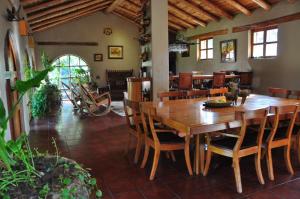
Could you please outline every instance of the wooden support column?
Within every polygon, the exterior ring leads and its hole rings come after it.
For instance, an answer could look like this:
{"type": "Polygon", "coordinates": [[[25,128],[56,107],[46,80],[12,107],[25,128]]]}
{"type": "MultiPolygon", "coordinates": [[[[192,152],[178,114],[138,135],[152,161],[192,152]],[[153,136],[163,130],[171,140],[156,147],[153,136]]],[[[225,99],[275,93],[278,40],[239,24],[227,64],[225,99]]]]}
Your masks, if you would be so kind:
{"type": "Polygon", "coordinates": [[[153,100],[157,99],[157,92],[167,91],[169,88],[169,63],[168,40],[168,0],[151,0],[151,32],[152,36],[151,39],[152,51],[152,70],[153,92],[153,100]]]}

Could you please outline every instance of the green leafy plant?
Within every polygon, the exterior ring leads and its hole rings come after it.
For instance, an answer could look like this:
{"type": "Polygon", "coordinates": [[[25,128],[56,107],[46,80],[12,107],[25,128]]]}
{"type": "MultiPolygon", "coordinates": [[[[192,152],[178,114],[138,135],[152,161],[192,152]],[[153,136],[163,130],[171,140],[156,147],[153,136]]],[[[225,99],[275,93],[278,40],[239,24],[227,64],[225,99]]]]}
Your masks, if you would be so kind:
{"type": "MultiPolygon", "coordinates": [[[[32,151],[29,145],[28,138],[24,132],[18,139],[6,141],[5,138],[5,134],[7,130],[9,120],[13,117],[16,108],[27,91],[34,87],[39,87],[41,83],[47,76],[48,72],[52,70],[51,67],[41,71],[37,71],[30,79],[23,81],[17,81],[14,88],[19,94],[19,98],[16,104],[14,104],[11,111],[7,113],[2,100],[0,97],[0,198],[8,199],[10,198],[9,191],[16,188],[21,184],[26,184],[26,186],[36,190],[39,198],[47,198],[48,194],[52,191],[51,188],[47,182],[40,187],[37,186],[37,182],[42,181],[41,179],[48,170],[43,171],[43,172],[37,169],[37,164],[45,163],[45,154],[41,154],[37,150],[32,151]]],[[[62,198],[76,198],[77,189],[68,187],[73,179],[77,178],[90,188],[95,190],[95,197],[101,197],[102,193],[97,187],[96,182],[90,175],[89,173],[76,163],[66,162],[59,160],[58,156],[58,152],[56,152],[55,162],[50,164],[51,168],[60,170],[60,168],[65,168],[64,172],[68,170],[71,176],[62,177],[61,185],[62,187],[61,194],[62,198]]],[[[58,150],[56,144],[55,145],[56,150],[58,150]]]]}

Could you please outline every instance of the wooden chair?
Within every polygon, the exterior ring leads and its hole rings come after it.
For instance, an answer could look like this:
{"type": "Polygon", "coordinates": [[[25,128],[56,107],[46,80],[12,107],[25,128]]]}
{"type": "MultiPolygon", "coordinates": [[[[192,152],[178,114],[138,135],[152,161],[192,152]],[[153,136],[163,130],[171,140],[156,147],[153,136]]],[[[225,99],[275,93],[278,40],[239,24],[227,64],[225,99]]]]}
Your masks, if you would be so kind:
{"type": "Polygon", "coordinates": [[[186,96],[188,97],[186,98],[191,98],[189,99],[196,98],[207,97],[209,93],[209,90],[190,90],[192,91],[188,91],[186,96]]]}
{"type": "MultiPolygon", "coordinates": [[[[263,143],[264,152],[266,155],[268,171],[269,178],[270,180],[274,180],[273,164],[272,157],[272,149],[282,147],[284,147],[284,157],[286,166],[290,174],[294,174],[294,172],[291,163],[290,157],[291,139],[296,118],[300,110],[298,105],[287,105],[289,106],[271,107],[270,108],[270,112],[275,114],[273,122],[271,129],[267,129],[264,136],[264,145],[263,143]],[[289,122],[288,126],[283,126],[279,127],[280,119],[281,121],[282,115],[289,115],[289,122]]],[[[283,119],[286,121],[287,116],[283,119]]]]}
{"type": "Polygon", "coordinates": [[[169,91],[167,92],[162,92],[158,93],[158,97],[160,100],[161,101],[171,100],[182,99],[186,98],[186,92],[182,91],[169,91]]]}
{"type": "Polygon", "coordinates": [[[268,90],[268,91],[272,97],[281,97],[288,98],[291,93],[291,91],[287,89],[280,88],[276,88],[270,87],[268,90]]]}
{"type": "Polygon", "coordinates": [[[190,175],[194,174],[193,173],[190,160],[189,141],[185,141],[185,139],[178,136],[175,130],[169,129],[161,128],[154,124],[157,122],[161,122],[159,117],[157,117],[155,108],[150,108],[147,110],[142,110],[141,113],[144,131],[145,137],[145,149],[144,156],[141,168],[145,168],[149,154],[150,147],[154,148],[154,156],[152,168],[150,176],[150,180],[154,179],[159,160],[160,154],[161,151],[172,152],[176,150],[184,150],[186,163],[188,170],[190,175]]]}
{"type": "Polygon", "coordinates": [[[179,73],[179,82],[178,89],[181,90],[191,90],[193,87],[193,74],[191,73],[179,73]]]}
{"type": "Polygon", "coordinates": [[[131,131],[129,131],[128,146],[127,144],[126,154],[128,154],[129,148],[131,143],[131,139],[133,135],[137,140],[135,153],[134,158],[134,163],[136,164],[138,161],[140,154],[143,141],[144,137],[143,135],[142,122],[140,114],[139,102],[135,102],[124,98],[123,102],[124,104],[124,111],[126,116],[126,120],[127,124],[131,131]]]}
{"type": "Polygon", "coordinates": [[[215,72],[214,71],[213,76],[212,88],[221,88],[225,86],[225,77],[226,73],[224,72],[215,72]]]}
{"type": "Polygon", "coordinates": [[[60,82],[62,83],[63,90],[65,93],[67,97],[71,102],[73,105],[74,109],[80,109],[80,95],[73,87],[71,83],[71,87],[64,83],[65,82],[60,82]],[[69,94],[68,92],[69,90],[69,94]]]}
{"type": "Polygon", "coordinates": [[[80,84],[81,105],[81,113],[87,113],[92,116],[101,116],[106,114],[110,112],[111,102],[111,100],[110,93],[107,92],[100,95],[96,95],[96,93],[93,93],[88,90],[84,85],[80,84]]]}
{"type": "Polygon", "coordinates": [[[237,192],[242,194],[242,187],[240,170],[239,159],[243,157],[255,154],[255,166],[258,179],[261,184],[264,184],[264,180],[262,175],[261,166],[261,148],[263,135],[265,128],[267,118],[268,110],[267,108],[263,109],[247,111],[237,111],[235,115],[236,115],[236,121],[240,122],[241,126],[239,132],[231,134],[232,133],[221,133],[225,138],[218,140],[211,140],[210,134],[207,135],[207,149],[206,162],[204,171],[203,175],[206,176],[210,165],[212,154],[215,153],[223,156],[230,157],[233,159],[232,165],[234,170],[237,192]],[[257,135],[256,139],[245,139],[252,133],[247,131],[249,123],[254,120],[259,123],[259,132],[257,135]],[[250,140],[250,142],[246,142],[245,140],[250,140]]]}
{"type": "Polygon", "coordinates": [[[226,87],[222,87],[224,88],[220,88],[210,89],[209,91],[209,95],[212,96],[224,96],[226,92],[227,93],[228,92],[228,88],[226,87]]]}
{"type": "Polygon", "coordinates": [[[251,91],[252,87],[252,82],[253,76],[253,72],[240,72],[238,73],[240,77],[239,86],[242,89],[250,89],[251,91]]]}

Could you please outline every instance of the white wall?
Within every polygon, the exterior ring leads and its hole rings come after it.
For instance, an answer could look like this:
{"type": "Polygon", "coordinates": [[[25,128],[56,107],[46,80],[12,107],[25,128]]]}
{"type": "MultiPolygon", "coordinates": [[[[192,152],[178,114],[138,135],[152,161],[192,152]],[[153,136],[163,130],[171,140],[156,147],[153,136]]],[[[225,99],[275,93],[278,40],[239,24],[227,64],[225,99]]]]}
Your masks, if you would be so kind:
{"type": "MultiPolygon", "coordinates": [[[[4,76],[5,68],[5,62],[4,51],[6,35],[8,30],[10,30],[12,34],[13,43],[13,47],[15,50],[17,61],[17,65],[20,69],[21,79],[24,73],[23,69],[25,58],[26,49],[30,57],[34,57],[32,50],[28,48],[27,41],[27,37],[22,37],[19,35],[18,22],[11,22],[7,21],[5,17],[6,13],[6,9],[11,7],[8,0],[0,0],[0,38],[0,92],[0,96],[3,101],[5,105],[7,111],[7,100],[5,84],[4,76]]],[[[22,107],[21,111],[22,111],[22,120],[23,129],[27,132],[29,132],[29,117],[27,104],[28,100],[26,96],[23,101],[22,107]]],[[[10,131],[9,130],[6,135],[6,139],[11,139],[10,131]]],[[[18,7],[19,1],[13,1],[15,7],[18,7]]]]}
{"type": "MultiPolygon", "coordinates": [[[[138,74],[140,63],[140,58],[139,60],[140,52],[138,39],[138,30],[137,26],[118,17],[112,14],[99,13],[101,12],[94,14],[69,23],[64,24],[47,30],[43,32],[39,32],[34,35],[36,41],[80,42],[98,42],[100,46],[37,46],[36,50],[36,54],[39,59],[41,50],[44,50],[51,60],[55,58],[65,54],[73,54],[78,55],[84,59],[89,65],[94,77],[99,75],[101,79],[96,82],[101,86],[105,85],[105,69],[119,69],[123,70],[128,69],[134,69],[136,74],[138,74]],[[117,60],[112,59],[108,59],[107,49],[109,45],[124,45],[124,59],[117,60]],[[93,53],[103,53],[103,62],[94,62],[93,53]],[[103,35],[103,29],[107,27],[112,28],[113,33],[109,36],[103,35]]],[[[37,62],[40,67],[39,60],[38,58],[37,62]]]]}
{"type": "Polygon", "coordinates": [[[261,9],[256,10],[250,17],[242,14],[236,16],[233,20],[223,19],[218,22],[209,23],[206,28],[199,27],[195,29],[190,29],[182,33],[187,37],[227,28],[229,29],[229,34],[214,37],[214,59],[212,60],[196,61],[196,46],[192,46],[191,49],[190,57],[184,58],[177,56],[177,72],[200,70],[205,73],[210,74],[215,71],[235,69],[233,70],[246,71],[253,70],[254,74],[254,86],[256,91],[264,93],[269,86],[283,87],[290,89],[300,89],[300,81],[299,77],[300,71],[300,53],[299,49],[300,45],[300,40],[298,36],[300,35],[300,20],[286,23],[279,25],[279,30],[278,57],[274,59],[261,59],[257,60],[248,58],[249,36],[250,36],[249,32],[231,33],[232,27],[251,24],[291,14],[300,12],[300,2],[292,4],[287,3],[287,1],[283,1],[273,6],[270,11],[265,11],[261,9]],[[220,46],[220,41],[221,41],[231,39],[237,39],[237,63],[221,63],[220,46]]]}

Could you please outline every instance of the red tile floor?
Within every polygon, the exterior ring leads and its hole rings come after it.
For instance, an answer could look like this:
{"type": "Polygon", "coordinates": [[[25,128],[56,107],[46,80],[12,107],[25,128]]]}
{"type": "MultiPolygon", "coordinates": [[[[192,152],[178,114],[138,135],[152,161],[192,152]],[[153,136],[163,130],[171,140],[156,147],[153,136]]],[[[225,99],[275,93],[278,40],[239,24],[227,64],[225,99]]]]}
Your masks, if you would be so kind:
{"type": "Polygon", "coordinates": [[[65,103],[61,112],[55,118],[55,116],[33,121],[31,127],[32,129],[30,135],[31,145],[38,148],[43,151],[55,152],[52,143],[52,136],[56,141],[61,155],[74,159],[86,167],[92,169],[92,174],[96,177],[104,195],[103,199],[179,199],[208,198],[212,199],[217,198],[256,198],[285,199],[300,198],[300,165],[295,159],[293,153],[293,164],[295,171],[295,176],[289,175],[285,168],[281,149],[274,152],[275,177],[275,181],[271,182],[267,177],[266,161],[262,162],[263,168],[263,172],[266,183],[265,185],[260,185],[256,177],[254,163],[254,157],[245,158],[241,160],[241,172],[243,188],[243,194],[236,194],[234,178],[230,160],[217,156],[213,158],[211,167],[207,177],[199,176],[188,176],[182,152],[175,153],[177,161],[173,162],[162,155],[157,172],[156,179],[151,182],[148,179],[151,167],[152,159],[148,160],[146,169],[139,168],[140,164],[136,165],[133,162],[134,145],[132,146],[128,156],[124,156],[124,151],[128,137],[125,119],[111,112],[107,115],[102,117],[87,117],[81,119],[73,113],[71,105],[65,103]]]}

